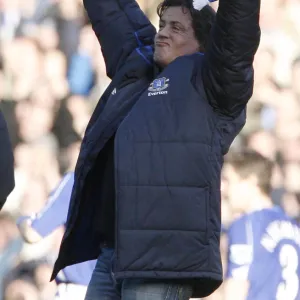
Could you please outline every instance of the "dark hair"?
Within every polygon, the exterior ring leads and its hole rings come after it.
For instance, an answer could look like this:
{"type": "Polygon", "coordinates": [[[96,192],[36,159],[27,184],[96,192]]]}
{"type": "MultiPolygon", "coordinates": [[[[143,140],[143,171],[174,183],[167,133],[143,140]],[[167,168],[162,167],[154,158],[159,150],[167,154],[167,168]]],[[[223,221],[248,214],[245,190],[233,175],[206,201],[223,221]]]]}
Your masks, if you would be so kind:
{"type": "Polygon", "coordinates": [[[269,195],[271,191],[271,179],[274,163],[257,152],[253,151],[249,151],[245,150],[245,151],[238,153],[233,154],[226,157],[226,162],[230,164],[238,175],[243,179],[247,178],[254,175],[257,179],[258,186],[263,193],[269,195]]]}
{"type": "Polygon", "coordinates": [[[192,24],[194,31],[195,36],[198,41],[200,45],[200,51],[205,52],[209,39],[211,29],[214,23],[216,14],[213,8],[207,5],[200,10],[193,9],[192,0],[165,0],[159,4],[157,8],[157,15],[161,18],[164,13],[166,9],[170,7],[181,6],[184,13],[186,9],[190,12],[192,19],[192,24]]]}

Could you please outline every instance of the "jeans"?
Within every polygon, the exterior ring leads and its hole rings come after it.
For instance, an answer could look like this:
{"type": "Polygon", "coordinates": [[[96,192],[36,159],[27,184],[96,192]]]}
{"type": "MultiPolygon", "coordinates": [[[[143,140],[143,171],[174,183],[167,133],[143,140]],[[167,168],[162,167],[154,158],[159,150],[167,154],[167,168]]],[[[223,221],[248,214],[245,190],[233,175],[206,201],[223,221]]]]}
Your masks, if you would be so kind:
{"type": "Polygon", "coordinates": [[[114,253],[114,249],[110,248],[104,248],[101,255],[99,257],[88,287],[85,300],[161,300],[188,300],[192,295],[192,285],[169,281],[163,281],[136,279],[128,279],[118,282],[116,281],[112,272],[112,264],[114,253]]]}

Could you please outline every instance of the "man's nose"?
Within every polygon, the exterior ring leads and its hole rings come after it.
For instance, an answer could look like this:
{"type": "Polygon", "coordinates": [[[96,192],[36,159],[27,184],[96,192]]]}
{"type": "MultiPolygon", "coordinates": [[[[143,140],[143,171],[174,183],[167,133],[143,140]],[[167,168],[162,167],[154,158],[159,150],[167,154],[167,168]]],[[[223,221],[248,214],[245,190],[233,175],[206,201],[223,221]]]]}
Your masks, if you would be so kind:
{"type": "Polygon", "coordinates": [[[158,34],[159,38],[168,38],[169,36],[169,30],[166,25],[165,27],[159,30],[158,34]]]}

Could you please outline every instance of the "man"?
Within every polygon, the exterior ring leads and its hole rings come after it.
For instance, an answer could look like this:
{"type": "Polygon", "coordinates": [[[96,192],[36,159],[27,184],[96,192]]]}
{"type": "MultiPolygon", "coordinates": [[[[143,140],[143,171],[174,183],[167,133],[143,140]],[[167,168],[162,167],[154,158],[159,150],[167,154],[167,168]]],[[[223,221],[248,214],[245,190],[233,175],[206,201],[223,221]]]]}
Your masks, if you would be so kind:
{"type": "Polygon", "coordinates": [[[7,198],[14,188],[15,184],[14,177],[14,161],[13,152],[8,132],[5,120],[3,115],[0,110],[0,211],[5,203],[7,198]]]}
{"type": "Polygon", "coordinates": [[[84,137],[75,172],[75,178],[66,231],[52,278],[65,266],[98,257],[98,262],[88,288],[86,299],[185,299],[208,296],[222,284],[222,270],[219,247],[221,222],[220,217],[220,176],[223,158],[233,140],[245,123],[245,107],[253,91],[253,59],[260,40],[259,17],[260,0],[221,0],[216,18],[213,9],[204,1],[193,3],[189,0],[167,0],[159,5],[160,28],[157,34],[134,0],[84,0],[85,7],[101,45],[108,76],[113,80],[102,97],[91,118],[84,137]]]}
{"type": "Polygon", "coordinates": [[[300,229],[297,224],[286,215],[280,207],[273,206],[270,196],[271,185],[270,181],[273,164],[258,153],[252,152],[246,152],[239,155],[234,155],[224,170],[225,175],[228,181],[228,189],[230,205],[238,217],[230,226],[228,232],[228,246],[229,250],[228,257],[227,280],[225,286],[225,300],[246,300],[295,300],[300,299],[300,229]]]}
{"type": "MultiPolygon", "coordinates": [[[[51,195],[46,205],[42,211],[30,217],[21,217],[18,221],[18,226],[22,235],[26,242],[30,243],[34,243],[38,242],[50,234],[56,229],[65,224],[74,180],[74,176],[73,172],[68,172],[63,178],[60,183],[51,195]]],[[[91,277],[95,265],[95,261],[89,261],[68,267],[61,271],[57,278],[58,290],[56,299],[67,300],[65,299],[83,300],[86,293],[86,289],[91,277]]]]}

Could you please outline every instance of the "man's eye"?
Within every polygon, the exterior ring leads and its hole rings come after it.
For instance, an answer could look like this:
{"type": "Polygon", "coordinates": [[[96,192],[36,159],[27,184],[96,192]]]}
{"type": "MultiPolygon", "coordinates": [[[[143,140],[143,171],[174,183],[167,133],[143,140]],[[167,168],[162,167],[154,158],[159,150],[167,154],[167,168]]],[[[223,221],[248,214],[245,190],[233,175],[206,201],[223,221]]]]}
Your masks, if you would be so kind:
{"type": "Polygon", "coordinates": [[[176,26],[174,26],[173,29],[175,31],[180,31],[182,29],[180,27],[176,26]]]}

